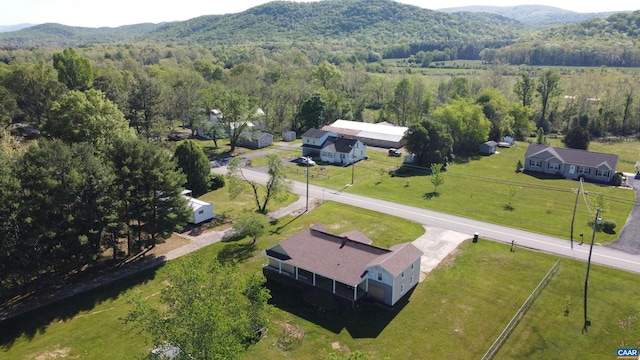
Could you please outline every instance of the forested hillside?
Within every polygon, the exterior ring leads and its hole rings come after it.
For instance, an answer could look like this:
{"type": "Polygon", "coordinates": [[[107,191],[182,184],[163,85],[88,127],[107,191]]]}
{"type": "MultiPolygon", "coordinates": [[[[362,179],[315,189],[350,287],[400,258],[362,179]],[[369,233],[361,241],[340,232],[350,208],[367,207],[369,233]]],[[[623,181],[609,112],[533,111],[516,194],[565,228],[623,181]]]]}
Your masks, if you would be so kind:
{"type": "Polygon", "coordinates": [[[47,23],[30,27],[13,32],[0,33],[0,48],[22,48],[52,46],[64,47],[71,46],[77,46],[89,44],[101,44],[126,41],[133,42],[141,40],[143,35],[162,25],[159,24],[144,24],[128,25],[115,28],[104,27],[100,28],[75,27],[52,23],[47,23]]]}
{"type": "Polygon", "coordinates": [[[467,20],[457,16],[433,11],[388,0],[326,0],[312,3],[274,2],[258,6],[243,13],[220,16],[205,16],[183,22],[167,24],[152,32],[148,38],[158,41],[196,42],[217,45],[221,44],[256,43],[279,45],[288,45],[294,42],[310,43],[318,46],[325,44],[330,47],[339,47],[345,50],[354,47],[381,52],[390,57],[408,56],[410,50],[402,51],[393,45],[400,44],[413,45],[422,44],[421,50],[441,50],[445,47],[484,46],[493,47],[511,43],[518,34],[515,27],[506,26],[502,23],[483,23],[467,20]]]}
{"type": "MultiPolygon", "coordinates": [[[[462,59],[471,60],[481,59],[488,63],[578,66],[640,66],[640,52],[637,47],[639,12],[614,14],[607,18],[596,18],[540,31],[533,30],[523,24],[527,16],[538,18],[540,13],[553,21],[569,21],[580,17],[567,17],[571,12],[551,7],[527,6],[504,8],[504,16],[480,12],[464,12],[453,14],[425,9],[388,0],[325,0],[308,3],[277,1],[261,5],[240,13],[199,17],[185,21],[160,24],[143,24],[111,28],[86,28],[70,27],[57,24],[46,24],[8,33],[0,33],[0,48],[9,49],[52,46],[59,48],[92,44],[171,44],[181,46],[203,46],[225,54],[225,58],[240,58],[252,49],[259,48],[280,53],[292,47],[302,51],[317,62],[326,59],[336,63],[347,60],[373,63],[385,58],[407,58],[412,55],[420,55],[422,65],[426,67],[432,62],[462,59]]],[[[228,67],[236,60],[224,61],[228,67]]]]}
{"type": "Polygon", "coordinates": [[[594,19],[550,29],[495,51],[485,51],[483,59],[492,62],[496,61],[514,64],[545,65],[582,66],[640,67],[640,48],[638,44],[640,33],[640,10],[630,13],[622,13],[613,15],[605,19],[594,19]]]}
{"type": "MultiPolygon", "coordinates": [[[[545,29],[550,27],[579,22],[596,18],[605,18],[615,13],[612,12],[598,13],[579,13],[551,6],[535,5],[499,6],[470,6],[449,8],[437,9],[440,11],[456,14],[465,13],[484,14],[497,14],[517,21],[534,29],[545,29]]],[[[632,8],[633,4],[628,7],[632,8]]]]}

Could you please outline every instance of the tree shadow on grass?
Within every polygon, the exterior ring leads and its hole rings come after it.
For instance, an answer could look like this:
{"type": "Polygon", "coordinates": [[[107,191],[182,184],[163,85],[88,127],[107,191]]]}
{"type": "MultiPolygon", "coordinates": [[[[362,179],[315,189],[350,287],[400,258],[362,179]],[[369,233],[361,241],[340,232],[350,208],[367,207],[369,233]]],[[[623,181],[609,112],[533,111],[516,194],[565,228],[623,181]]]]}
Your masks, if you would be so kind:
{"type": "MultiPolygon", "coordinates": [[[[271,236],[272,235],[280,234],[283,229],[294,222],[307,213],[308,212],[302,212],[289,220],[289,221],[279,226],[270,232],[271,236]]],[[[276,219],[271,222],[272,225],[277,225],[279,221],[280,220],[276,219]]]]}
{"type": "Polygon", "coordinates": [[[504,210],[509,211],[514,211],[515,209],[512,204],[505,204],[503,208],[504,210]]]}
{"type": "Polygon", "coordinates": [[[154,267],[135,273],[131,275],[85,292],[79,292],[75,287],[69,287],[67,292],[75,295],[51,302],[49,296],[42,296],[40,300],[33,299],[35,307],[39,302],[47,304],[0,322],[0,348],[11,348],[16,340],[23,337],[30,341],[38,334],[42,334],[46,332],[49,325],[59,322],[66,322],[85,312],[90,311],[103,302],[115,299],[130,289],[139,285],[147,283],[155,278],[157,270],[162,267],[162,263],[154,267]]]}
{"type": "Polygon", "coordinates": [[[423,196],[424,199],[428,200],[432,200],[432,199],[440,196],[440,194],[438,192],[434,191],[426,193],[423,196]]]}
{"type": "Polygon", "coordinates": [[[217,259],[221,264],[227,264],[235,262],[241,262],[246,260],[252,257],[257,248],[256,244],[251,242],[247,243],[228,243],[222,248],[218,254],[217,259]]]}
{"type": "Polygon", "coordinates": [[[346,301],[342,307],[329,309],[319,308],[304,301],[305,293],[311,289],[307,286],[296,282],[292,280],[287,284],[269,277],[266,285],[269,289],[271,294],[270,304],[282,310],[304,319],[336,334],[346,329],[353,338],[367,338],[372,339],[378,337],[381,333],[409,302],[413,289],[407,293],[405,297],[391,307],[375,302],[364,299],[354,308],[351,307],[350,301],[346,301]]]}

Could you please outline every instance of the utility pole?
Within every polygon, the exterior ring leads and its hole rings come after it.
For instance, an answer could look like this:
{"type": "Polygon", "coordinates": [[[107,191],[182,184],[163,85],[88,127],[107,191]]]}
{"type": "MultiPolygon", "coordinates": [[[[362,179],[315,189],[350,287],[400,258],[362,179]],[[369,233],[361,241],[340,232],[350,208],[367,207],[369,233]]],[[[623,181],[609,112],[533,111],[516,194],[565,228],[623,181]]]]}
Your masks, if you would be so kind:
{"type": "Polygon", "coordinates": [[[596,228],[601,222],[601,218],[599,217],[600,209],[599,207],[596,212],[593,228],[592,236],[587,265],[586,275],[585,279],[584,300],[584,325],[582,330],[582,334],[588,331],[588,328],[591,324],[590,320],[588,320],[587,315],[587,304],[588,282],[591,260],[591,258],[594,242],[596,228]]]}
{"type": "Polygon", "coordinates": [[[306,176],[306,207],[305,212],[308,212],[309,208],[309,167],[305,168],[306,176]]]}
{"type": "Polygon", "coordinates": [[[579,183],[579,187],[577,190],[577,192],[574,207],[573,216],[571,225],[570,238],[571,249],[573,249],[573,240],[574,226],[577,208],[579,196],[581,192],[582,188],[582,177],[580,177],[579,183]]]}

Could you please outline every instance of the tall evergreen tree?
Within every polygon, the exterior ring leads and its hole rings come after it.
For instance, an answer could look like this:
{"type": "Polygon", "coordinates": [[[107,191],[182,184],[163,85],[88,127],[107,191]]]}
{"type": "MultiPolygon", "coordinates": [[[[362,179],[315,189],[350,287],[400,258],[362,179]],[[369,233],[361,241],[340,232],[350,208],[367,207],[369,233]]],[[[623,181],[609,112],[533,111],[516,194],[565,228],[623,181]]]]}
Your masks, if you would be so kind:
{"type": "Polygon", "coordinates": [[[174,155],[177,161],[177,166],[186,176],[186,187],[191,190],[194,196],[197,197],[207,192],[210,179],[211,169],[209,161],[201,147],[195,142],[191,140],[185,140],[179,144],[176,148],[174,155]]]}

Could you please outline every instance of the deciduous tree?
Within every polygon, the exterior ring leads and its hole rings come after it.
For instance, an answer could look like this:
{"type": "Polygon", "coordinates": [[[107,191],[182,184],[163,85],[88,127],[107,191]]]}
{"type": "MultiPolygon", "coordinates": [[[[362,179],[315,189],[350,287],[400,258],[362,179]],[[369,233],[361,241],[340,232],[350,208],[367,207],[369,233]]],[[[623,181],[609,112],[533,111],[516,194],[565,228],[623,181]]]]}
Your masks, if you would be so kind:
{"type": "Polygon", "coordinates": [[[129,126],[121,111],[99,91],[91,89],[84,92],[74,90],[67,93],[57,102],[53,103],[50,117],[45,123],[43,128],[51,137],[61,139],[67,143],[88,142],[100,146],[105,144],[116,138],[131,138],[136,136],[129,126]]]}
{"type": "Polygon", "coordinates": [[[491,124],[484,114],[480,105],[471,103],[469,99],[458,98],[452,100],[445,105],[434,110],[432,116],[433,120],[447,125],[453,140],[453,147],[454,153],[461,154],[472,154],[477,153],[479,145],[487,140],[491,124]]]}
{"type": "Polygon", "coordinates": [[[442,185],[444,182],[444,176],[442,173],[443,164],[439,164],[433,163],[435,164],[431,164],[430,168],[431,172],[430,180],[433,185],[434,185],[434,194],[438,194],[437,190],[438,186],[442,185]]]}
{"type": "Polygon", "coordinates": [[[534,79],[530,76],[528,72],[523,71],[520,76],[520,80],[519,78],[514,85],[513,90],[523,107],[530,107],[532,103],[533,97],[535,90],[535,83],[534,79]]]}
{"type": "Polygon", "coordinates": [[[267,212],[267,207],[271,199],[281,199],[287,196],[291,189],[292,183],[286,177],[284,165],[281,158],[276,154],[267,154],[269,179],[264,189],[256,182],[251,180],[244,176],[241,165],[242,158],[238,157],[233,158],[228,165],[229,188],[230,198],[235,199],[248,188],[252,190],[257,207],[257,211],[263,214],[267,212]]]}
{"type": "Polygon", "coordinates": [[[259,273],[248,274],[240,270],[236,264],[222,265],[216,261],[205,263],[198,256],[191,256],[179,262],[169,264],[168,285],[160,293],[160,307],[139,293],[131,292],[127,293],[127,301],[131,308],[125,320],[146,333],[153,344],[167,343],[179,349],[181,358],[205,359],[238,359],[250,344],[258,339],[260,334],[268,325],[268,318],[270,293],[264,286],[265,278],[259,273]]]}
{"type": "Polygon", "coordinates": [[[258,213],[252,212],[245,212],[233,223],[233,228],[239,236],[248,236],[252,238],[252,244],[256,243],[258,237],[264,234],[269,224],[269,219],[266,215],[258,213]]]}
{"type": "Polygon", "coordinates": [[[80,56],[73,48],[67,48],[61,53],[53,53],[53,67],[58,71],[58,80],[66,85],[69,90],[83,90],[89,88],[92,84],[94,77],[94,70],[93,70],[90,59],[80,56]]]}
{"type": "Polygon", "coordinates": [[[556,70],[548,69],[539,75],[538,78],[536,90],[541,99],[541,111],[539,119],[536,125],[538,128],[542,128],[546,131],[550,128],[547,119],[547,113],[549,109],[550,101],[561,93],[559,87],[560,75],[556,70]]]}
{"type": "Polygon", "coordinates": [[[435,163],[446,164],[451,160],[453,149],[453,140],[446,125],[429,120],[426,120],[419,124],[415,124],[410,126],[404,136],[406,143],[406,149],[410,152],[415,154],[419,157],[422,164],[428,166],[435,163]]]}

